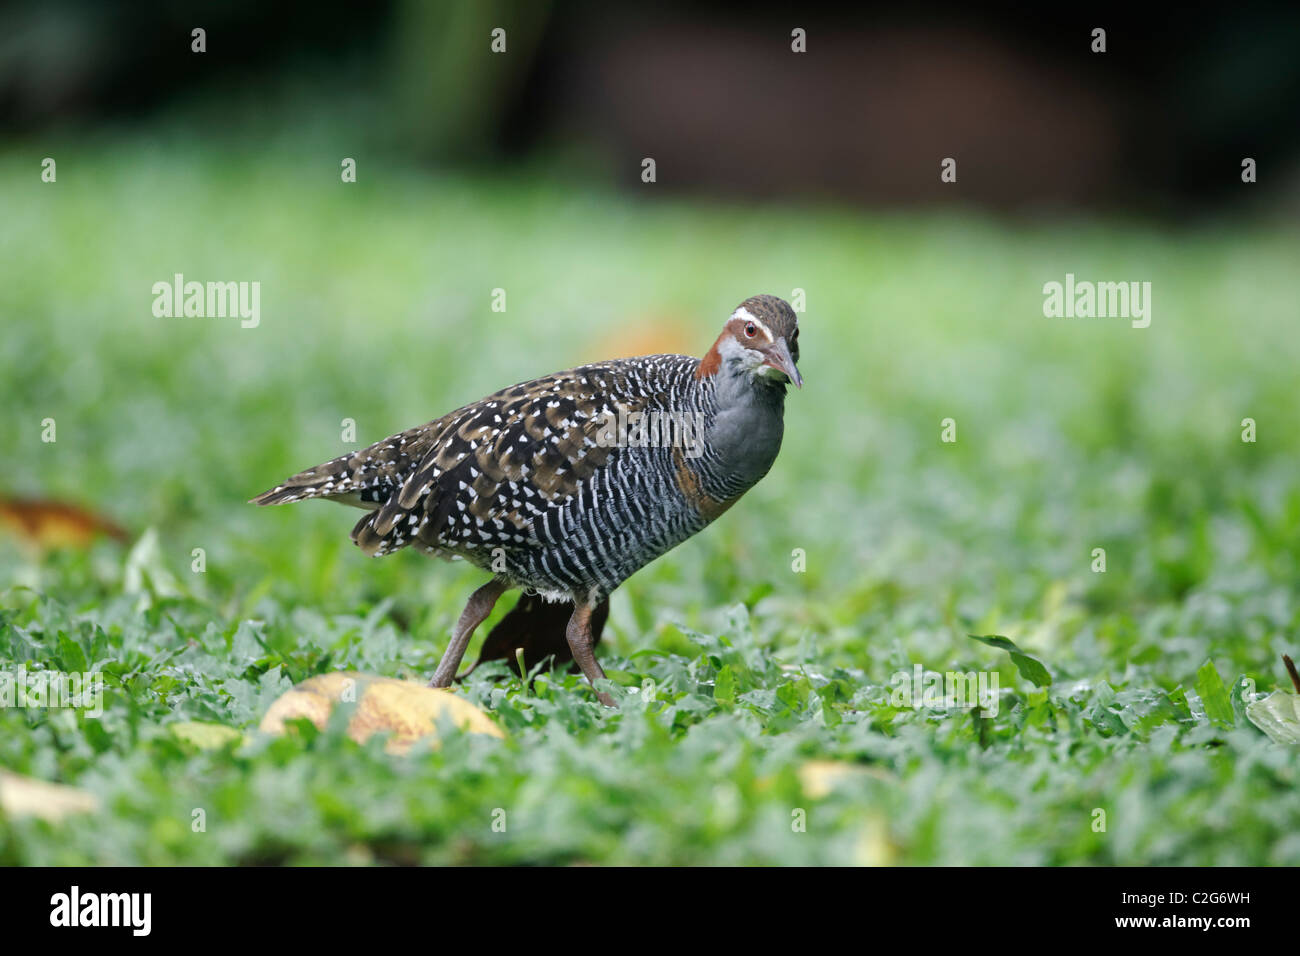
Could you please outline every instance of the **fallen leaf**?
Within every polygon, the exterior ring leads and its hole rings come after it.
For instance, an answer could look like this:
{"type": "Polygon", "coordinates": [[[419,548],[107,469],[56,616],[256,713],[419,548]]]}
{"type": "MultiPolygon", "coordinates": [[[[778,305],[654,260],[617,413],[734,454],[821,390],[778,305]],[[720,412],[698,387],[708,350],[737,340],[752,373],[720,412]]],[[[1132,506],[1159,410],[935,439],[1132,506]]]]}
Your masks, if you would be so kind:
{"type": "Polygon", "coordinates": [[[0,808],[6,816],[17,818],[30,816],[49,821],[56,822],[71,814],[95,811],[100,804],[95,795],[75,787],[43,781],[0,769],[0,808]]]}
{"type": "Polygon", "coordinates": [[[219,749],[232,741],[242,740],[244,736],[239,730],[220,724],[197,721],[174,722],[168,726],[173,735],[201,750],[219,749]]]}
{"type": "Polygon", "coordinates": [[[804,762],[797,771],[801,786],[805,794],[812,799],[821,799],[843,784],[869,777],[879,780],[891,780],[891,776],[887,771],[865,765],[831,760],[815,759],[804,762]]]}
{"type": "Polygon", "coordinates": [[[50,500],[0,498],[0,524],[21,540],[41,548],[87,547],[99,536],[104,535],[120,541],[127,541],[127,532],[108,519],[76,505],[50,500]]]}
{"type": "Polygon", "coordinates": [[[869,813],[854,842],[853,863],[859,866],[870,867],[889,866],[894,864],[897,856],[896,848],[890,839],[887,819],[878,812],[869,813]]]}

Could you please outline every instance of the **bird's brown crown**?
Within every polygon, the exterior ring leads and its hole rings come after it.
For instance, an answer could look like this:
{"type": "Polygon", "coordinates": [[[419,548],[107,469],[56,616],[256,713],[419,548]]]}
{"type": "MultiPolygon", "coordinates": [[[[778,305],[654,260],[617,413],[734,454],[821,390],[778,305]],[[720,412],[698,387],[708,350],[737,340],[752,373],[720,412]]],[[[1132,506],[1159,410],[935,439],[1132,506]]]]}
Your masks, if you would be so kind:
{"type": "Polygon", "coordinates": [[[797,316],[790,304],[779,297],[765,294],[748,298],[733,311],[717,341],[701,361],[695,377],[702,378],[715,374],[721,366],[722,358],[718,343],[729,336],[746,347],[763,351],[783,341],[795,363],[799,358],[797,316]]]}
{"type": "Polygon", "coordinates": [[[797,341],[798,333],[798,325],[797,316],[790,304],[777,296],[769,295],[756,295],[744,301],[733,314],[732,321],[741,316],[742,310],[763,324],[774,338],[785,338],[795,361],[799,357],[797,341]]]}

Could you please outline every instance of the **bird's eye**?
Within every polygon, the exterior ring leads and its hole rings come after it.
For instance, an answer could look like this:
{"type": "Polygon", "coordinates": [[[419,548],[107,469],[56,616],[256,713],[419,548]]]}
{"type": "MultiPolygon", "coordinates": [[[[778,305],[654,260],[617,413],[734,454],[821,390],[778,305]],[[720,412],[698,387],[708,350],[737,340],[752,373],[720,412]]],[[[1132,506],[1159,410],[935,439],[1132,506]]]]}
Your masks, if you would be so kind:
{"type": "Polygon", "coordinates": [[[752,323],[747,323],[744,328],[745,337],[753,338],[756,334],[756,326],[752,323]]]}

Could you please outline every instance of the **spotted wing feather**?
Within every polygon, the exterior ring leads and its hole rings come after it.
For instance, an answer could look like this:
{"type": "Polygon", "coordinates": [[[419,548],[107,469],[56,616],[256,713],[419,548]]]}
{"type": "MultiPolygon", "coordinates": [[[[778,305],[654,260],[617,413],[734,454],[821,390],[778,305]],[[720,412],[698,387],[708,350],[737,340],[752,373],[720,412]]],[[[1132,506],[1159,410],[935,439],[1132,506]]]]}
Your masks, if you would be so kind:
{"type": "Polygon", "coordinates": [[[446,416],[444,428],[400,486],[375,512],[362,518],[352,532],[354,541],[369,554],[380,555],[416,542],[426,550],[485,557],[495,547],[532,547],[554,534],[545,524],[549,511],[578,494],[583,484],[623,451],[602,438],[620,411],[636,412],[664,398],[637,381],[624,362],[613,362],[578,368],[508,388],[446,416]]]}
{"type": "Polygon", "coordinates": [[[312,498],[324,498],[372,510],[377,508],[390,498],[430,447],[436,443],[445,426],[446,419],[440,419],[390,437],[359,451],[346,454],[299,473],[251,500],[253,504],[264,505],[284,504],[312,498]]]}

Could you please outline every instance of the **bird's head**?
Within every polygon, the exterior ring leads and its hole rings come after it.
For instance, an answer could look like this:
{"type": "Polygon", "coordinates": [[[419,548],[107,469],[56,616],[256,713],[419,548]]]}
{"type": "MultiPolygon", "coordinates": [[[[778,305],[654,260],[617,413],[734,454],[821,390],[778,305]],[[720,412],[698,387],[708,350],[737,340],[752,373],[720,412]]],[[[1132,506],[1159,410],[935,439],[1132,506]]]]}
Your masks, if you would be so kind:
{"type": "Polygon", "coordinates": [[[757,383],[783,387],[788,381],[801,388],[803,381],[796,364],[799,356],[797,315],[789,304],[777,296],[759,295],[747,299],[730,316],[717,340],[701,362],[697,377],[703,378],[718,373],[747,376],[757,383]]]}

